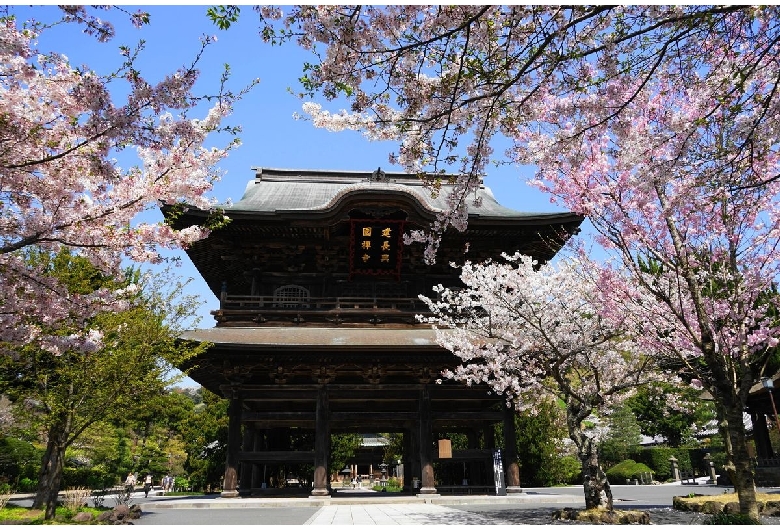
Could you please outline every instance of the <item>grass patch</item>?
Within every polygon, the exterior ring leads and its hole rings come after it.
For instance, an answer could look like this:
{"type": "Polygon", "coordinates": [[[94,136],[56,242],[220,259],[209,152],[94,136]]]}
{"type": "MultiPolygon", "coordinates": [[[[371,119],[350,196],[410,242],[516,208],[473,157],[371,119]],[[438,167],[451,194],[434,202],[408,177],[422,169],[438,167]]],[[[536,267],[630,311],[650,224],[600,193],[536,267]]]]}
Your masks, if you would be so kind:
{"type": "MultiPolygon", "coordinates": [[[[17,524],[21,525],[34,524],[84,524],[82,523],[73,523],[72,518],[77,512],[65,507],[57,507],[55,511],[55,515],[54,519],[48,521],[44,519],[45,514],[44,510],[21,507],[10,504],[0,510],[0,525],[9,524],[17,524]]],[[[92,513],[94,518],[108,509],[90,508],[82,508],[78,511],[82,511],[92,513]]]]}
{"type": "MultiPolygon", "coordinates": [[[[723,493],[725,494],[711,495],[691,495],[683,497],[678,497],[679,502],[686,504],[696,504],[700,503],[704,500],[718,502],[725,504],[732,502],[738,502],[738,497],[736,493],[723,493]]],[[[756,501],[765,503],[772,501],[776,502],[780,501],[780,494],[772,494],[757,492],[756,497],[756,501]]]]}
{"type": "Polygon", "coordinates": [[[44,518],[44,510],[34,510],[30,508],[19,507],[9,504],[0,510],[0,524],[18,523],[19,524],[32,524],[38,522],[42,522],[44,518]]]}
{"type": "Polygon", "coordinates": [[[379,492],[400,492],[404,489],[400,486],[393,486],[389,485],[385,486],[376,485],[372,487],[373,490],[379,492]]]}

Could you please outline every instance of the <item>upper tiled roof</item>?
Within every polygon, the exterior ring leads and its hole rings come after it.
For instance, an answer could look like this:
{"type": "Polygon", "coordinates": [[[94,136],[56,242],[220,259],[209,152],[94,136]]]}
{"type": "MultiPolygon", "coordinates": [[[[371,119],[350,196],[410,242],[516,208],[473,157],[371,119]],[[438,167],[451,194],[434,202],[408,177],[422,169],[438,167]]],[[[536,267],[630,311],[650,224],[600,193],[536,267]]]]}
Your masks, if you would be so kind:
{"type": "MultiPolygon", "coordinates": [[[[378,192],[404,194],[413,198],[419,203],[421,208],[433,214],[445,210],[448,190],[451,186],[443,184],[441,193],[434,197],[417,176],[405,173],[385,172],[379,180],[375,172],[256,168],[256,178],[248,183],[243,196],[238,202],[224,208],[228,212],[275,213],[285,211],[324,211],[333,207],[344,197],[354,192],[378,192]]],[[[549,213],[524,213],[502,206],[497,202],[490,189],[482,185],[476,195],[481,199],[481,206],[477,207],[469,200],[469,215],[488,218],[549,217],[549,213]]]]}

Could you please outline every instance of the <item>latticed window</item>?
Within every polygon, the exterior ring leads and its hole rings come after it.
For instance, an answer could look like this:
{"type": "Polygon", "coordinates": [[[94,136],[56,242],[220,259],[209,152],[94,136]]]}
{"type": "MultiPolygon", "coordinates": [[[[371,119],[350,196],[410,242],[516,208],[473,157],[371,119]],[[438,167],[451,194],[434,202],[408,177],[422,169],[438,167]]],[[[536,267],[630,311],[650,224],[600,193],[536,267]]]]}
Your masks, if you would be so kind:
{"type": "Polygon", "coordinates": [[[277,307],[307,307],[310,295],[309,290],[299,285],[287,285],[277,288],[274,292],[274,305],[277,307]]]}

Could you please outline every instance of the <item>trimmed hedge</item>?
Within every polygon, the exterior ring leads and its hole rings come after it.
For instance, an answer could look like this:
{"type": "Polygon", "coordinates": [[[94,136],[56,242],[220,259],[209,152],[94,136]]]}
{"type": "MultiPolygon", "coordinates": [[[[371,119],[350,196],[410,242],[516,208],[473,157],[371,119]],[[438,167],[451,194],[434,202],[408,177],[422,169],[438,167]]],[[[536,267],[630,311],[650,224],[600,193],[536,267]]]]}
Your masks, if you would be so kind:
{"type": "Polygon", "coordinates": [[[681,471],[695,471],[701,476],[708,474],[708,466],[703,456],[710,450],[698,447],[694,448],[687,447],[675,448],[660,446],[638,448],[632,451],[631,458],[637,462],[645,464],[653,471],[655,479],[662,482],[672,478],[670,457],[676,458],[678,467],[681,471]]]}
{"type": "Polygon", "coordinates": [[[653,473],[653,469],[642,463],[638,463],[631,459],[627,459],[617,464],[605,472],[610,484],[628,484],[631,479],[638,478],[640,477],[642,473],[653,473]]]}

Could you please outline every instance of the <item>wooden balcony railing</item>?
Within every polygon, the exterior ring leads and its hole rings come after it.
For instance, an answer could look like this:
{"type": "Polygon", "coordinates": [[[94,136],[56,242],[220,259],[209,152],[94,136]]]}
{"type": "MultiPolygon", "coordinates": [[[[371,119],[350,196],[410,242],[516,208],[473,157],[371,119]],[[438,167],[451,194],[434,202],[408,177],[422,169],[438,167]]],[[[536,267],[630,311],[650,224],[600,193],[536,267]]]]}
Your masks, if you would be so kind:
{"type": "Polygon", "coordinates": [[[322,298],[311,298],[296,301],[286,300],[279,300],[272,297],[241,295],[223,295],[220,308],[224,310],[239,309],[285,310],[294,309],[319,310],[360,310],[369,311],[377,309],[385,309],[409,311],[428,311],[427,305],[417,298],[344,297],[322,298]]]}
{"type": "Polygon", "coordinates": [[[375,324],[381,322],[401,322],[412,323],[416,314],[430,314],[427,304],[416,298],[350,297],[312,297],[300,300],[280,300],[271,296],[230,295],[223,294],[220,301],[220,309],[217,313],[219,322],[242,321],[269,322],[278,320],[295,322],[328,320],[339,323],[343,321],[362,321],[375,324]]]}

